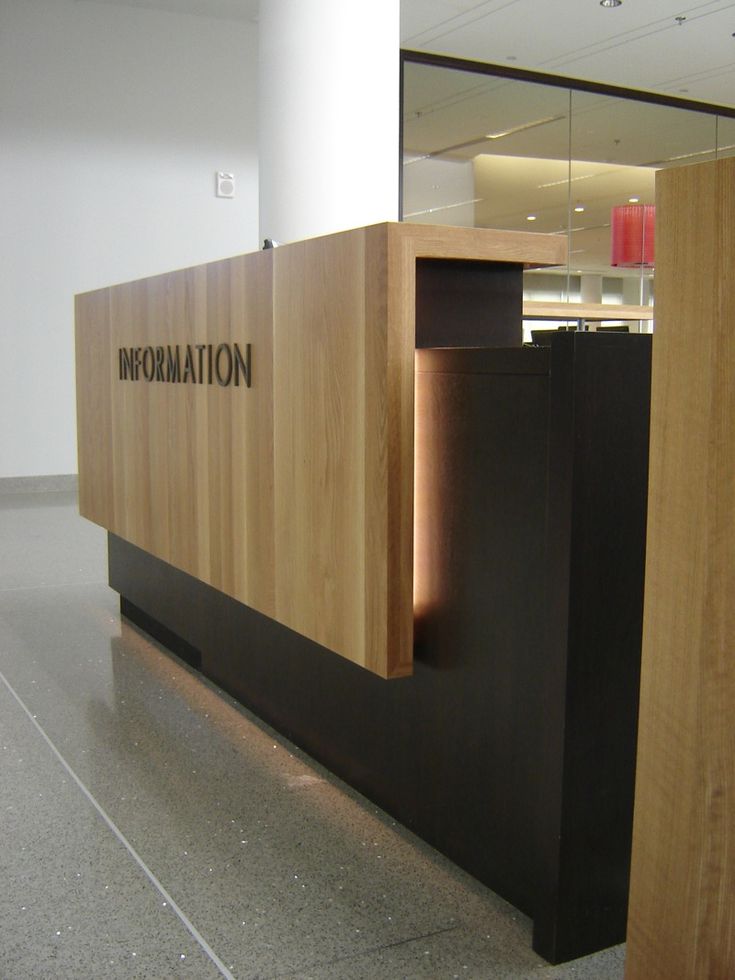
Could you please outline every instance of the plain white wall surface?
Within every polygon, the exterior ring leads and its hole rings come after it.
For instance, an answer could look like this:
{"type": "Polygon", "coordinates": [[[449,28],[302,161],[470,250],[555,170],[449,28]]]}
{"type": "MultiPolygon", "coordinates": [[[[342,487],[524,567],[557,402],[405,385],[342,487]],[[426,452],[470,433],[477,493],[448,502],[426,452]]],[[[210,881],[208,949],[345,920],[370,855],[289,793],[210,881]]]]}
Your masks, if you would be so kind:
{"type": "Polygon", "coordinates": [[[258,249],[258,199],[256,113],[257,25],[85,0],[0,0],[0,478],[77,472],[73,319],[74,293],[258,249]],[[235,199],[215,198],[215,171],[232,171],[237,179],[235,199]]]}

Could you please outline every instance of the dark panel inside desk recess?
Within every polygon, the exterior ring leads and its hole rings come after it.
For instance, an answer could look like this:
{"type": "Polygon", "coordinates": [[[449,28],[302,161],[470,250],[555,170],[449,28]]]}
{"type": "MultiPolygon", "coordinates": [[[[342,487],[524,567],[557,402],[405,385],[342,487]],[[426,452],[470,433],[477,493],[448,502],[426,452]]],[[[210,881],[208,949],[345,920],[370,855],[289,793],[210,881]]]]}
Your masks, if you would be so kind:
{"type": "Polygon", "coordinates": [[[418,259],[416,265],[416,348],[451,347],[514,347],[522,345],[522,265],[515,263],[418,259]]]}
{"type": "Polygon", "coordinates": [[[548,351],[516,349],[504,350],[429,350],[416,352],[418,435],[427,435],[431,454],[416,480],[423,480],[425,507],[417,508],[415,657],[431,671],[434,700],[420,730],[427,750],[419,760],[420,778],[428,782],[439,774],[449,790],[434,802],[443,832],[469,867],[469,848],[482,843],[482,879],[532,917],[536,914],[537,872],[545,801],[539,790],[537,771],[544,754],[542,726],[545,666],[537,654],[543,643],[543,567],[548,397],[548,351]]]}
{"type": "Polygon", "coordinates": [[[154,634],[158,622],[201,653],[203,672],[320,761],[534,919],[534,949],[552,962],[583,955],[621,940],[624,936],[632,790],[637,669],[640,641],[637,567],[628,566],[632,553],[642,554],[642,541],[625,546],[616,538],[640,534],[646,487],[638,462],[620,462],[640,437],[617,438],[605,416],[610,412],[647,432],[647,400],[631,390],[646,379],[600,349],[607,368],[571,334],[546,349],[418,351],[417,391],[431,443],[428,471],[432,482],[420,536],[423,560],[429,566],[416,625],[415,675],[386,683],[114,536],[110,536],[110,584],[125,597],[124,612],[154,634]],[[630,518],[620,519],[621,495],[605,487],[624,480],[630,484],[630,518]],[[628,380],[614,397],[601,394],[599,385],[622,371],[628,380]],[[604,616],[611,637],[599,636],[594,615],[604,616]],[[613,403],[627,392],[637,407],[631,411],[613,403]],[[602,459],[588,464],[581,457],[600,453],[602,459]],[[603,549],[606,570],[595,569],[603,549]]]}

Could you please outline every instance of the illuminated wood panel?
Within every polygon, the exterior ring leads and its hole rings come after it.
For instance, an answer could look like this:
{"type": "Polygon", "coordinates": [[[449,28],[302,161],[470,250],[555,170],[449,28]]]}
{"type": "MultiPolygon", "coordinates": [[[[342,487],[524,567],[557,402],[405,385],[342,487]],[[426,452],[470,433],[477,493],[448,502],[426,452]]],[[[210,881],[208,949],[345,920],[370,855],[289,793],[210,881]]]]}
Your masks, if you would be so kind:
{"type": "Polygon", "coordinates": [[[562,264],[566,242],[555,236],[386,223],[108,288],[77,297],[77,361],[80,513],[128,541],[384,678],[411,673],[413,628],[413,441],[416,260],[446,259],[515,263],[522,266],[562,264]],[[234,350],[243,354],[250,344],[251,386],[233,368],[234,350]]]}
{"type": "Polygon", "coordinates": [[[638,759],[628,935],[627,980],[722,980],[735,975],[735,619],[735,258],[735,158],[659,172],[657,179],[656,335],[654,339],[648,539],[638,759]]]}

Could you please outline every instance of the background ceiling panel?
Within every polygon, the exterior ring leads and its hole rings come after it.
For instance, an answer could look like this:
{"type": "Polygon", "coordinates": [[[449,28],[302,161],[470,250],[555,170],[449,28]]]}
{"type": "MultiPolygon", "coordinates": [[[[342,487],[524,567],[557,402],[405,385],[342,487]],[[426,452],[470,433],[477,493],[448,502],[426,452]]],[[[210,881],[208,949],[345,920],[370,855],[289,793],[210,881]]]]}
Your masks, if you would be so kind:
{"type": "MultiPolygon", "coordinates": [[[[729,76],[730,87],[727,95],[731,103],[735,94],[735,40],[731,35],[735,25],[733,11],[721,10],[709,16],[689,19],[680,26],[670,23],[656,31],[637,35],[604,47],[581,48],[570,55],[550,59],[543,63],[543,69],[592,79],[600,65],[623,57],[637,81],[634,87],[689,97],[695,97],[688,83],[695,78],[701,78],[703,82],[729,76]]],[[[606,71],[621,70],[611,65],[606,71]]],[[[625,68],[620,81],[625,84],[625,68]]]]}
{"type": "Polygon", "coordinates": [[[539,0],[493,0],[468,5],[439,0],[402,0],[402,45],[407,48],[565,75],[735,106],[735,3],[730,0],[701,0],[676,6],[665,0],[624,0],[618,8],[602,8],[597,0],[556,0],[542,4],[539,0]]]}
{"type": "Polygon", "coordinates": [[[452,0],[401,0],[401,24],[402,42],[411,46],[419,46],[427,43],[430,39],[451,31],[458,25],[465,23],[468,19],[476,19],[504,7],[516,5],[521,0],[488,0],[480,4],[475,0],[456,1],[452,0]]]}

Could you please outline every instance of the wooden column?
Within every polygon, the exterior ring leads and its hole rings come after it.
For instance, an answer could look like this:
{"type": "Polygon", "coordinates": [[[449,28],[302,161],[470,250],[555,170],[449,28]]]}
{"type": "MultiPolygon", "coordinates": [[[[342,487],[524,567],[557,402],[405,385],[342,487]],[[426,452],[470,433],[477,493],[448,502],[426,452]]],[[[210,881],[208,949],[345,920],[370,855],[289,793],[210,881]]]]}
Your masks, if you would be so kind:
{"type": "Polygon", "coordinates": [[[657,179],[656,331],[654,340],[648,537],[640,722],[626,980],[724,980],[735,976],[735,158],[662,172],[657,179]]]}

